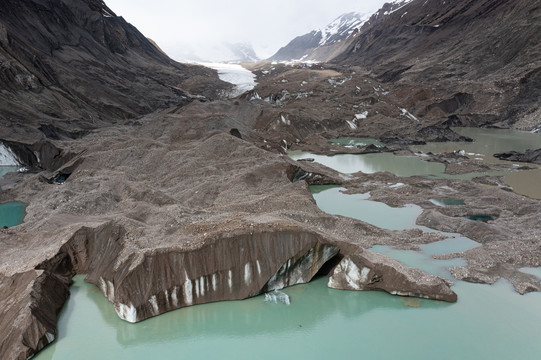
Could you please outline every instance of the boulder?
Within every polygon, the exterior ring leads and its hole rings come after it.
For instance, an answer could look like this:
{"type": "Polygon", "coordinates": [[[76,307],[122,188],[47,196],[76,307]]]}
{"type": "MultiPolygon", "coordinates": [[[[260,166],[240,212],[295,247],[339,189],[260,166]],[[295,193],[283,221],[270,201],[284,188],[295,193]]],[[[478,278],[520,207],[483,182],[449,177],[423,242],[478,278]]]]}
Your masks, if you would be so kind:
{"type": "Polygon", "coordinates": [[[409,296],[453,302],[457,302],[457,295],[450,288],[450,284],[445,280],[436,276],[428,274],[421,270],[409,267],[389,257],[368,250],[364,250],[351,255],[344,257],[334,270],[333,274],[329,279],[328,286],[332,288],[351,290],[369,290],[380,289],[394,295],[409,296]]]}
{"type": "Polygon", "coordinates": [[[541,164],[541,148],[534,150],[527,150],[523,152],[512,151],[499,153],[494,154],[493,156],[502,160],[521,162],[533,163],[537,164],[541,164]]]}

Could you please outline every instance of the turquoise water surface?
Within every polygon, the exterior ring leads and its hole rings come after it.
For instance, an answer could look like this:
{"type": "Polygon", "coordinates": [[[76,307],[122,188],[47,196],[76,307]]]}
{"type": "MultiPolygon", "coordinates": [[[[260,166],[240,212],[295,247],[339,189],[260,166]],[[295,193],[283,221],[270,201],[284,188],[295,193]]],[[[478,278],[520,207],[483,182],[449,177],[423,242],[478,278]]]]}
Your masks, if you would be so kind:
{"type": "Polygon", "coordinates": [[[388,171],[400,177],[422,176],[443,179],[470,180],[476,177],[487,175],[497,176],[506,174],[502,171],[496,171],[483,173],[477,172],[462,174],[445,174],[445,167],[444,163],[424,161],[422,157],[416,156],[397,156],[391,153],[351,154],[339,154],[331,156],[321,155],[300,151],[288,151],[288,156],[294,160],[309,159],[345,174],[355,173],[360,171],[366,174],[388,171]]]}
{"type": "Polygon", "coordinates": [[[459,282],[453,287],[460,299],[454,304],[420,299],[399,297],[380,292],[359,292],[329,289],[326,285],[327,279],[321,278],[309,284],[295,286],[284,291],[291,297],[291,305],[265,303],[262,296],[244,300],[199,305],[177,310],[133,325],[117,318],[112,306],[95,286],[83,282],[79,275],[71,289],[72,293],[67,306],[60,315],[59,339],[38,354],[37,359],[199,359],[275,359],[280,356],[290,359],[332,359],[338,357],[353,359],[538,359],[541,351],[541,294],[519,295],[513,292],[510,285],[503,281],[491,286],[459,282]]]}
{"type": "Polygon", "coordinates": [[[0,227],[6,226],[10,227],[18,225],[22,223],[25,215],[26,204],[21,202],[7,202],[9,203],[0,204],[0,227]]]}

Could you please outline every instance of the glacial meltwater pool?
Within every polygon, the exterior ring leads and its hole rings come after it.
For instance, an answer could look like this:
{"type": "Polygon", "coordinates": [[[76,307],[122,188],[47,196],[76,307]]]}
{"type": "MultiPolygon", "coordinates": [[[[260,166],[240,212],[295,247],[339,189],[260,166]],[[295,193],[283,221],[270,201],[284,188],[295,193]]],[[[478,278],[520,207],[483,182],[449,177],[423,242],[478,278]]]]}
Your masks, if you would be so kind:
{"type": "Polygon", "coordinates": [[[482,173],[475,172],[464,174],[445,174],[445,167],[444,163],[424,161],[422,157],[416,156],[398,156],[391,153],[349,154],[339,154],[331,156],[321,155],[300,151],[288,151],[288,156],[294,160],[307,159],[314,159],[314,161],[345,174],[350,174],[360,171],[367,174],[388,171],[400,177],[422,176],[440,179],[469,180],[479,176],[488,175],[496,176],[505,174],[505,172],[497,171],[482,173]]]}
{"type": "Polygon", "coordinates": [[[25,215],[26,204],[21,202],[7,202],[9,203],[0,204],[0,228],[4,226],[10,227],[18,225],[22,223],[25,215]]]}
{"type": "MultiPolygon", "coordinates": [[[[332,156],[319,155],[300,151],[289,151],[288,155],[295,160],[311,158],[315,161],[345,174],[349,174],[361,171],[368,174],[379,172],[388,171],[400,177],[421,176],[441,179],[464,180],[470,180],[475,177],[487,175],[494,176],[504,176],[504,181],[518,193],[535,198],[541,199],[541,167],[535,164],[517,163],[516,167],[523,166],[529,166],[534,170],[508,171],[495,171],[480,173],[476,172],[456,175],[445,174],[445,166],[441,163],[424,161],[422,156],[396,156],[390,153],[354,154],[339,154],[332,156]]],[[[541,148],[541,134],[535,134],[512,130],[468,128],[452,128],[459,134],[473,138],[475,142],[455,142],[433,143],[410,147],[416,153],[440,153],[457,151],[469,157],[489,163],[514,164],[511,162],[500,160],[492,156],[493,154],[512,150],[519,151],[541,148]]],[[[346,146],[366,145],[371,143],[380,145],[376,140],[363,138],[340,138],[331,140],[330,143],[346,146]]]]}
{"type": "MultiPolygon", "coordinates": [[[[27,205],[21,202],[8,202],[6,203],[0,204],[0,228],[4,226],[10,227],[18,225],[22,223],[25,215],[25,210],[27,205]]],[[[0,179],[6,174],[10,172],[15,172],[20,168],[17,166],[0,166],[0,179]]]]}
{"type": "Polygon", "coordinates": [[[0,178],[1,178],[8,173],[13,172],[14,172],[18,171],[19,167],[20,166],[0,166],[0,178]]]}
{"type": "Polygon", "coordinates": [[[463,360],[538,359],[541,351],[541,294],[519,295],[513,292],[510,284],[502,281],[491,286],[458,282],[453,288],[460,298],[456,304],[421,299],[397,297],[381,292],[360,292],[330,289],[326,285],[328,279],[320,278],[308,284],[294,286],[284,290],[291,298],[291,305],[265,303],[264,295],[241,301],[221,302],[194,306],[170,312],[137,324],[131,324],[119,319],[112,306],[95,286],[85,283],[82,276],[77,276],[71,288],[71,297],[60,315],[58,339],[37,355],[35,359],[76,359],[80,360],[109,359],[275,359],[279,357],[290,359],[332,359],[340,357],[350,359],[459,359],[463,360]]]}

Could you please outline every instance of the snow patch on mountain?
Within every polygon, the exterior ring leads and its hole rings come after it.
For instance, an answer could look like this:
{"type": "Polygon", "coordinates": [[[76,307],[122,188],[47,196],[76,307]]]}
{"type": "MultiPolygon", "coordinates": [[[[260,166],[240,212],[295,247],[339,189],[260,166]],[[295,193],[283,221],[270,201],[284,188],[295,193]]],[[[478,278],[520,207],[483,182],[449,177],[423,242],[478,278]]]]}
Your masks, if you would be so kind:
{"type": "Polygon", "coordinates": [[[323,46],[332,44],[346,38],[354,32],[355,30],[360,28],[370,17],[370,15],[357,12],[352,12],[340,16],[324,28],[318,31],[321,35],[321,39],[319,42],[319,46],[323,46]]]}
{"type": "MultiPolygon", "coordinates": [[[[389,15],[401,9],[408,4],[414,0],[394,0],[389,3],[393,5],[392,8],[392,10],[384,12],[384,15],[389,15]]],[[[404,12],[404,14],[402,16],[406,14],[404,12]]]]}

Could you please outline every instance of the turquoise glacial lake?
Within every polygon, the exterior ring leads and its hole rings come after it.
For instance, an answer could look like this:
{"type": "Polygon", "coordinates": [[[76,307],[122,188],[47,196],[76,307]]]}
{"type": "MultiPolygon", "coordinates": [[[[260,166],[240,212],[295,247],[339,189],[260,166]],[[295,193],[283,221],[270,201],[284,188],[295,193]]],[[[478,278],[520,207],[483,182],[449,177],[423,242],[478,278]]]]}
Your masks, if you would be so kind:
{"type": "Polygon", "coordinates": [[[538,359],[541,351],[541,294],[519,295],[513,292],[510,285],[503,281],[491,286],[459,282],[453,287],[460,299],[454,304],[420,299],[399,297],[380,292],[360,292],[329,289],[325,278],[318,279],[309,284],[299,285],[284,290],[291,297],[291,305],[265,303],[263,295],[246,300],[204,304],[177,310],[136,324],[131,324],[119,319],[112,306],[95,286],[85,283],[82,276],[77,276],[71,288],[72,295],[60,315],[59,338],[39,354],[36,359],[208,359],[274,359],[278,356],[301,359],[331,359],[340,356],[350,359],[522,359],[538,359]]]}

